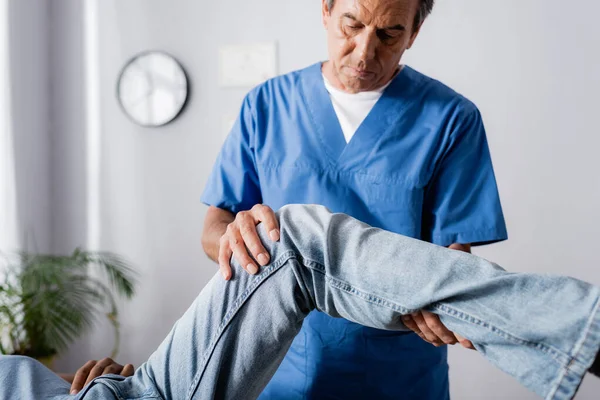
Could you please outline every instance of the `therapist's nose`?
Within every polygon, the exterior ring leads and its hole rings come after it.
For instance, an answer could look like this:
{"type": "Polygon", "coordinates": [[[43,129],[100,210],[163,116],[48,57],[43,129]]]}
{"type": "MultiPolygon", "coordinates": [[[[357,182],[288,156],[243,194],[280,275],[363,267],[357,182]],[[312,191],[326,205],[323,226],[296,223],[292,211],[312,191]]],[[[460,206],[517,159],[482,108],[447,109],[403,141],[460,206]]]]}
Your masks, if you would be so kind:
{"type": "Polygon", "coordinates": [[[360,62],[364,63],[374,59],[375,55],[378,38],[377,37],[376,32],[368,30],[364,30],[361,34],[356,37],[356,50],[358,54],[360,62]]]}

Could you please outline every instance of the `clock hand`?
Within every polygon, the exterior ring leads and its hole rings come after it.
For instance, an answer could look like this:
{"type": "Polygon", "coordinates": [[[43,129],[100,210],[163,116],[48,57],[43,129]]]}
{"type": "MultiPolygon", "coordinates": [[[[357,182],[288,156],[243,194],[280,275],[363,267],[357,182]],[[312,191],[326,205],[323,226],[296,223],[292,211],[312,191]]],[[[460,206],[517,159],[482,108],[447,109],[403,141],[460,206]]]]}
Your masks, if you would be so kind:
{"type": "Polygon", "coordinates": [[[133,101],[129,102],[128,101],[128,106],[132,107],[136,107],[140,102],[146,99],[147,99],[148,96],[154,92],[154,91],[153,87],[145,92],[133,101]]]}
{"type": "Polygon", "coordinates": [[[156,71],[153,75],[153,81],[159,86],[165,87],[171,90],[181,90],[185,88],[185,84],[178,84],[174,83],[172,79],[169,78],[171,77],[167,77],[156,71]]]}

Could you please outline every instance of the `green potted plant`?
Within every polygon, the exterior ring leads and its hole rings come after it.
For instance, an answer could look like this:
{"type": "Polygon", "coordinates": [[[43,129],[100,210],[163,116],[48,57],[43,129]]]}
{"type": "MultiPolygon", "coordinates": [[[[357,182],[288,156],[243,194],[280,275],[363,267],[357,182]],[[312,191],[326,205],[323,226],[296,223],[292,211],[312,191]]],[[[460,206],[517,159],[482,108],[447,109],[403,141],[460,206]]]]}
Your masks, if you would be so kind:
{"type": "Polygon", "coordinates": [[[50,366],[53,358],[68,347],[75,339],[83,335],[93,324],[100,313],[105,313],[114,329],[115,339],[112,358],[116,356],[119,346],[119,331],[118,311],[115,299],[115,293],[128,299],[134,295],[135,275],[133,269],[119,256],[106,252],[90,252],[77,249],[71,255],[63,256],[23,253],[7,258],[4,277],[0,274],[0,354],[26,355],[37,359],[50,366]]]}

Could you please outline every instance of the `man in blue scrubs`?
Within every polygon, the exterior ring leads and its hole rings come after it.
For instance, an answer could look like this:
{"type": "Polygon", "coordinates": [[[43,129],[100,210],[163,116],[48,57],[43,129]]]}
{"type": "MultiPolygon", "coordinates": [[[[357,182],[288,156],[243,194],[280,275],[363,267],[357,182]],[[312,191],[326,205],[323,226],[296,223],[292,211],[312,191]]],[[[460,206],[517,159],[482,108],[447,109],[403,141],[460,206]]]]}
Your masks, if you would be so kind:
{"type": "MultiPolygon", "coordinates": [[[[219,264],[225,279],[232,277],[229,262],[232,256],[254,275],[270,258],[257,236],[255,225],[262,221],[274,241],[280,238],[273,210],[292,203],[322,204],[334,212],[343,212],[376,227],[467,252],[471,246],[507,239],[506,230],[482,119],[475,105],[444,85],[400,63],[403,53],[413,45],[422,24],[433,8],[433,0],[322,0],[323,22],[327,32],[329,60],[271,80],[252,90],[246,97],[238,119],[220,152],[202,199],[209,206],[202,241],[206,253],[219,264]]],[[[320,312],[311,312],[261,399],[399,399],[438,400],[449,398],[447,351],[443,344],[472,345],[445,328],[436,316],[421,311],[404,322],[418,334],[406,334],[367,328],[342,319],[334,319],[320,312]]]]}

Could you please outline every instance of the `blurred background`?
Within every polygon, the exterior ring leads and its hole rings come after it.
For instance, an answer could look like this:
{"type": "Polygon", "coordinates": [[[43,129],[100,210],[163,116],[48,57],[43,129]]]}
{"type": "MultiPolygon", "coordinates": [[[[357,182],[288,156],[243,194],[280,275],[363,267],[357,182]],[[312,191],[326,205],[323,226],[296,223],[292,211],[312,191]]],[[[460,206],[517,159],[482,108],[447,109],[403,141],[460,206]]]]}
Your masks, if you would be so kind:
{"type": "MultiPolygon", "coordinates": [[[[24,249],[53,253],[70,253],[76,246],[114,252],[127,258],[139,273],[138,291],[131,301],[119,303],[121,327],[120,362],[139,365],[149,356],[217,269],[203,253],[200,239],[206,207],[199,200],[214,161],[251,83],[226,81],[235,67],[223,64],[223,59],[249,60],[264,72],[282,74],[328,58],[319,0],[203,1],[199,0],[0,0],[0,250],[24,249]],[[155,50],[168,53],[180,63],[188,78],[188,101],[180,116],[162,127],[146,127],[134,122],[120,105],[117,87],[122,68],[138,53],[155,50]],[[265,64],[261,51],[274,59],[265,64]]],[[[405,56],[404,63],[449,85],[479,106],[484,119],[509,232],[509,241],[475,249],[475,253],[514,271],[562,273],[600,284],[600,173],[598,116],[600,84],[600,3],[589,0],[507,0],[501,1],[439,0],[414,46],[405,56]]],[[[453,346],[450,351],[451,392],[454,399],[533,399],[537,398],[473,352],[453,346]]],[[[108,356],[114,340],[108,323],[102,322],[60,356],[55,368],[73,372],[87,360],[108,356]]],[[[597,399],[600,381],[586,379],[577,398],[597,399]]]]}

